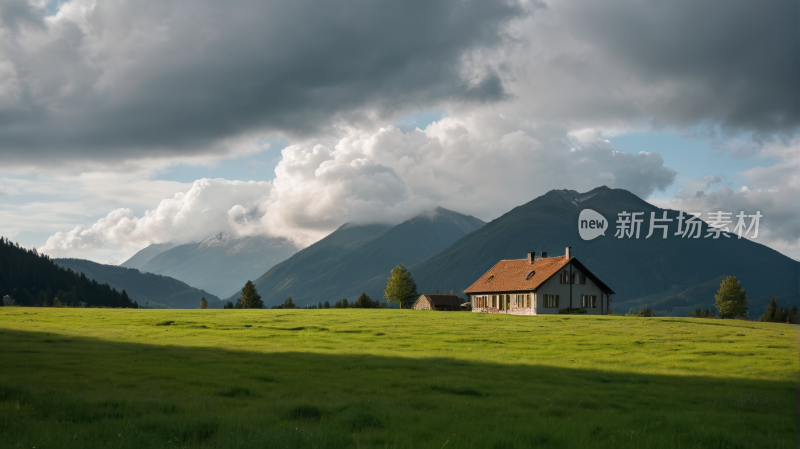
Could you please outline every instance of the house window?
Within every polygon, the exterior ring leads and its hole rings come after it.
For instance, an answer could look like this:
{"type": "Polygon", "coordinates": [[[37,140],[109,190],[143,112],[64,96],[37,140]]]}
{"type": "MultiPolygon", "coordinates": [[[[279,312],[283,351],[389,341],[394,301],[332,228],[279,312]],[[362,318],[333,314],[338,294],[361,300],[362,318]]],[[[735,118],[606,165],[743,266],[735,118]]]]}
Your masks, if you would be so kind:
{"type": "Polygon", "coordinates": [[[581,295],[581,307],[584,308],[597,308],[597,296],[595,295],[581,295]]]}
{"type": "Polygon", "coordinates": [[[580,274],[580,284],[585,285],[586,283],[586,278],[585,274],[581,273],[580,274]]]}
{"type": "Polygon", "coordinates": [[[561,284],[568,284],[569,282],[569,272],[565,270],[561,272],[560,281],[561,284]]]}
{"type": "Polygon", "coordinates": [[[559,295],[548,294],[544,294],[544,307],[549,308],[557,308],[559,305],[559,295]]]}

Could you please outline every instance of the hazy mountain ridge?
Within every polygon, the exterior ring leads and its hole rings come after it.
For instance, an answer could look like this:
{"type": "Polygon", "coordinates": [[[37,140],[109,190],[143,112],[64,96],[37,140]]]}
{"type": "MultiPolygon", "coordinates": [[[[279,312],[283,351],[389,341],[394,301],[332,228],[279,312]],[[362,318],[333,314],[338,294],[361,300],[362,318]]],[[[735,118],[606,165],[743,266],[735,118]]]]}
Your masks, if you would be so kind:
{"type": "Polygon", "coordinates": [[[164,275],[180,280],[194,287],[202,289],[224,298],[242,288],[246,281],[255,279],[276,264],[285,260],[296,252],[297,248],[287,239],[262,236],[239,237],[223,234],[219,234],[198,243],[192,243],[176,246],[153,257],[142,266],[141,271],[164,275]]]}
{"type": "Polygon", "coordinates": [[[204,297],[208,300],[210,308],[221,308],[223,304],[218,297],[208,292],[192,287],[181,281],[165,276],[149,273],[143,273],[136,269],[110,265],[106,265],[82,259],[54,259],[53,261],[59,266],[70,269],[77,273],[84,273],[87,278],[95,280],[99,283],[105,283],[119,291],[125,290],[132,301],[136,301],[141,307],[145,307],[146,302],[156,303],[173,308],[200,308],[200,298],[204,297]]]}
{"type": "MultiPolygon", "coordinates": [[[[315,304],[320,301],[333,301],[346,297],[350,298],[360,294],[365,284],[376,278],[386,278],[390,270],[400,263],[410,265],[440,251],[468,233],[483,226],[484,222],[474,217],[461,214],[439,207],[433,211],[422,214],[393,227],[388,225],[344,225],[325,238],[278,265],[256,280],[256,285],[266,304],[276,304],[291,296],[301,304],[315,304]]],[[[382,294],[373,298],[382,299],[382,294]]]]}
{"type": "Polygon", "coordinates": [[[146,263],[154,257],[176,246],[174,243],[164,243],[162,244],[152,244],[145,248],[139,251],[130,258],[118,266],[128,268],[141,269],[146,263]]]}

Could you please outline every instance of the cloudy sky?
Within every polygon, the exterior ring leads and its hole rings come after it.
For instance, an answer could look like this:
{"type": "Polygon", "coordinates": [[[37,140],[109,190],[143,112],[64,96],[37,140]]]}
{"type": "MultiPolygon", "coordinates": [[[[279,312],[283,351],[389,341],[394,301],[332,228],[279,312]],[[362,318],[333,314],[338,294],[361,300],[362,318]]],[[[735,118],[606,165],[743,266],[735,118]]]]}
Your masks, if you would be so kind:
{"type": "Polygon", "coordinates": [[[795,0],[698,0],[518,1],[452,0],[231,1],[181,0],[94,1],[0,0],[0,233],[56,257],[79,257],[116,264],[151,243],[193,241],[221,232],[283,236],[305,247],[347,221],[399,221],[436,205],[489,220],[552,189],[588,190],[601,185],[627,189],[657,205],[686,210],[762,211],[760,242],[800,260],[800,41],[795,0]]]}

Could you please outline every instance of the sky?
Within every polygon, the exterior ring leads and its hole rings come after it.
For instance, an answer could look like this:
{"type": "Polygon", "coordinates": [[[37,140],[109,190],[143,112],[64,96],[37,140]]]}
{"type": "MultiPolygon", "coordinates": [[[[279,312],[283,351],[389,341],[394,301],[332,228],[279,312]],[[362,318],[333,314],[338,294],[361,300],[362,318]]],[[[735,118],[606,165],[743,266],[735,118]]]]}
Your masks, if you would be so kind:
{"type": "Polygon", "coordinates": [[[231,1],[179,0],[95,1],[0,0],[0,234],[54,257],[76,257],[117,264],[151,243],[198,241],[218,233],[286,237],[302,249],[347,222],[399,222],[438,205],[488,221],[555,188],[585,192],[601,185],[627,189],[657,206],[683,210],[763,213],[758,241],[800,261],[800,42],[796,2],[780,0],[604,1],[355,0],[231,1]]]}

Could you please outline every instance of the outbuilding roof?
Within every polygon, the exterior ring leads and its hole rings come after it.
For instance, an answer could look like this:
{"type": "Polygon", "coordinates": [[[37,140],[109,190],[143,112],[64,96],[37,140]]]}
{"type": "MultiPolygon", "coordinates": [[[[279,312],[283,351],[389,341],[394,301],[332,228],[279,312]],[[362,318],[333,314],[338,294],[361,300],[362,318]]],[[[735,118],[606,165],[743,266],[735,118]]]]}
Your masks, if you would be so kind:
{"type": "Polygon", "coordinates": [[[574,257],[569,258],[562,256],[535,259],[531,265],[528,259],[510,260],[501,260],[467,289],[464,293],[487,293],[517,291],[533,291],[571,262],[583,273],[599,286],[604,292],[613,294],[614,292],[593,274],[574,257]]]}
{"type": "Polygon", "coordinates": [[[453,295],[435,294],[424,294],[420,296],[422,296],[429,300],[433,306],[452,306],[459,307],[460,305],[458,297],[453,295]]]}

